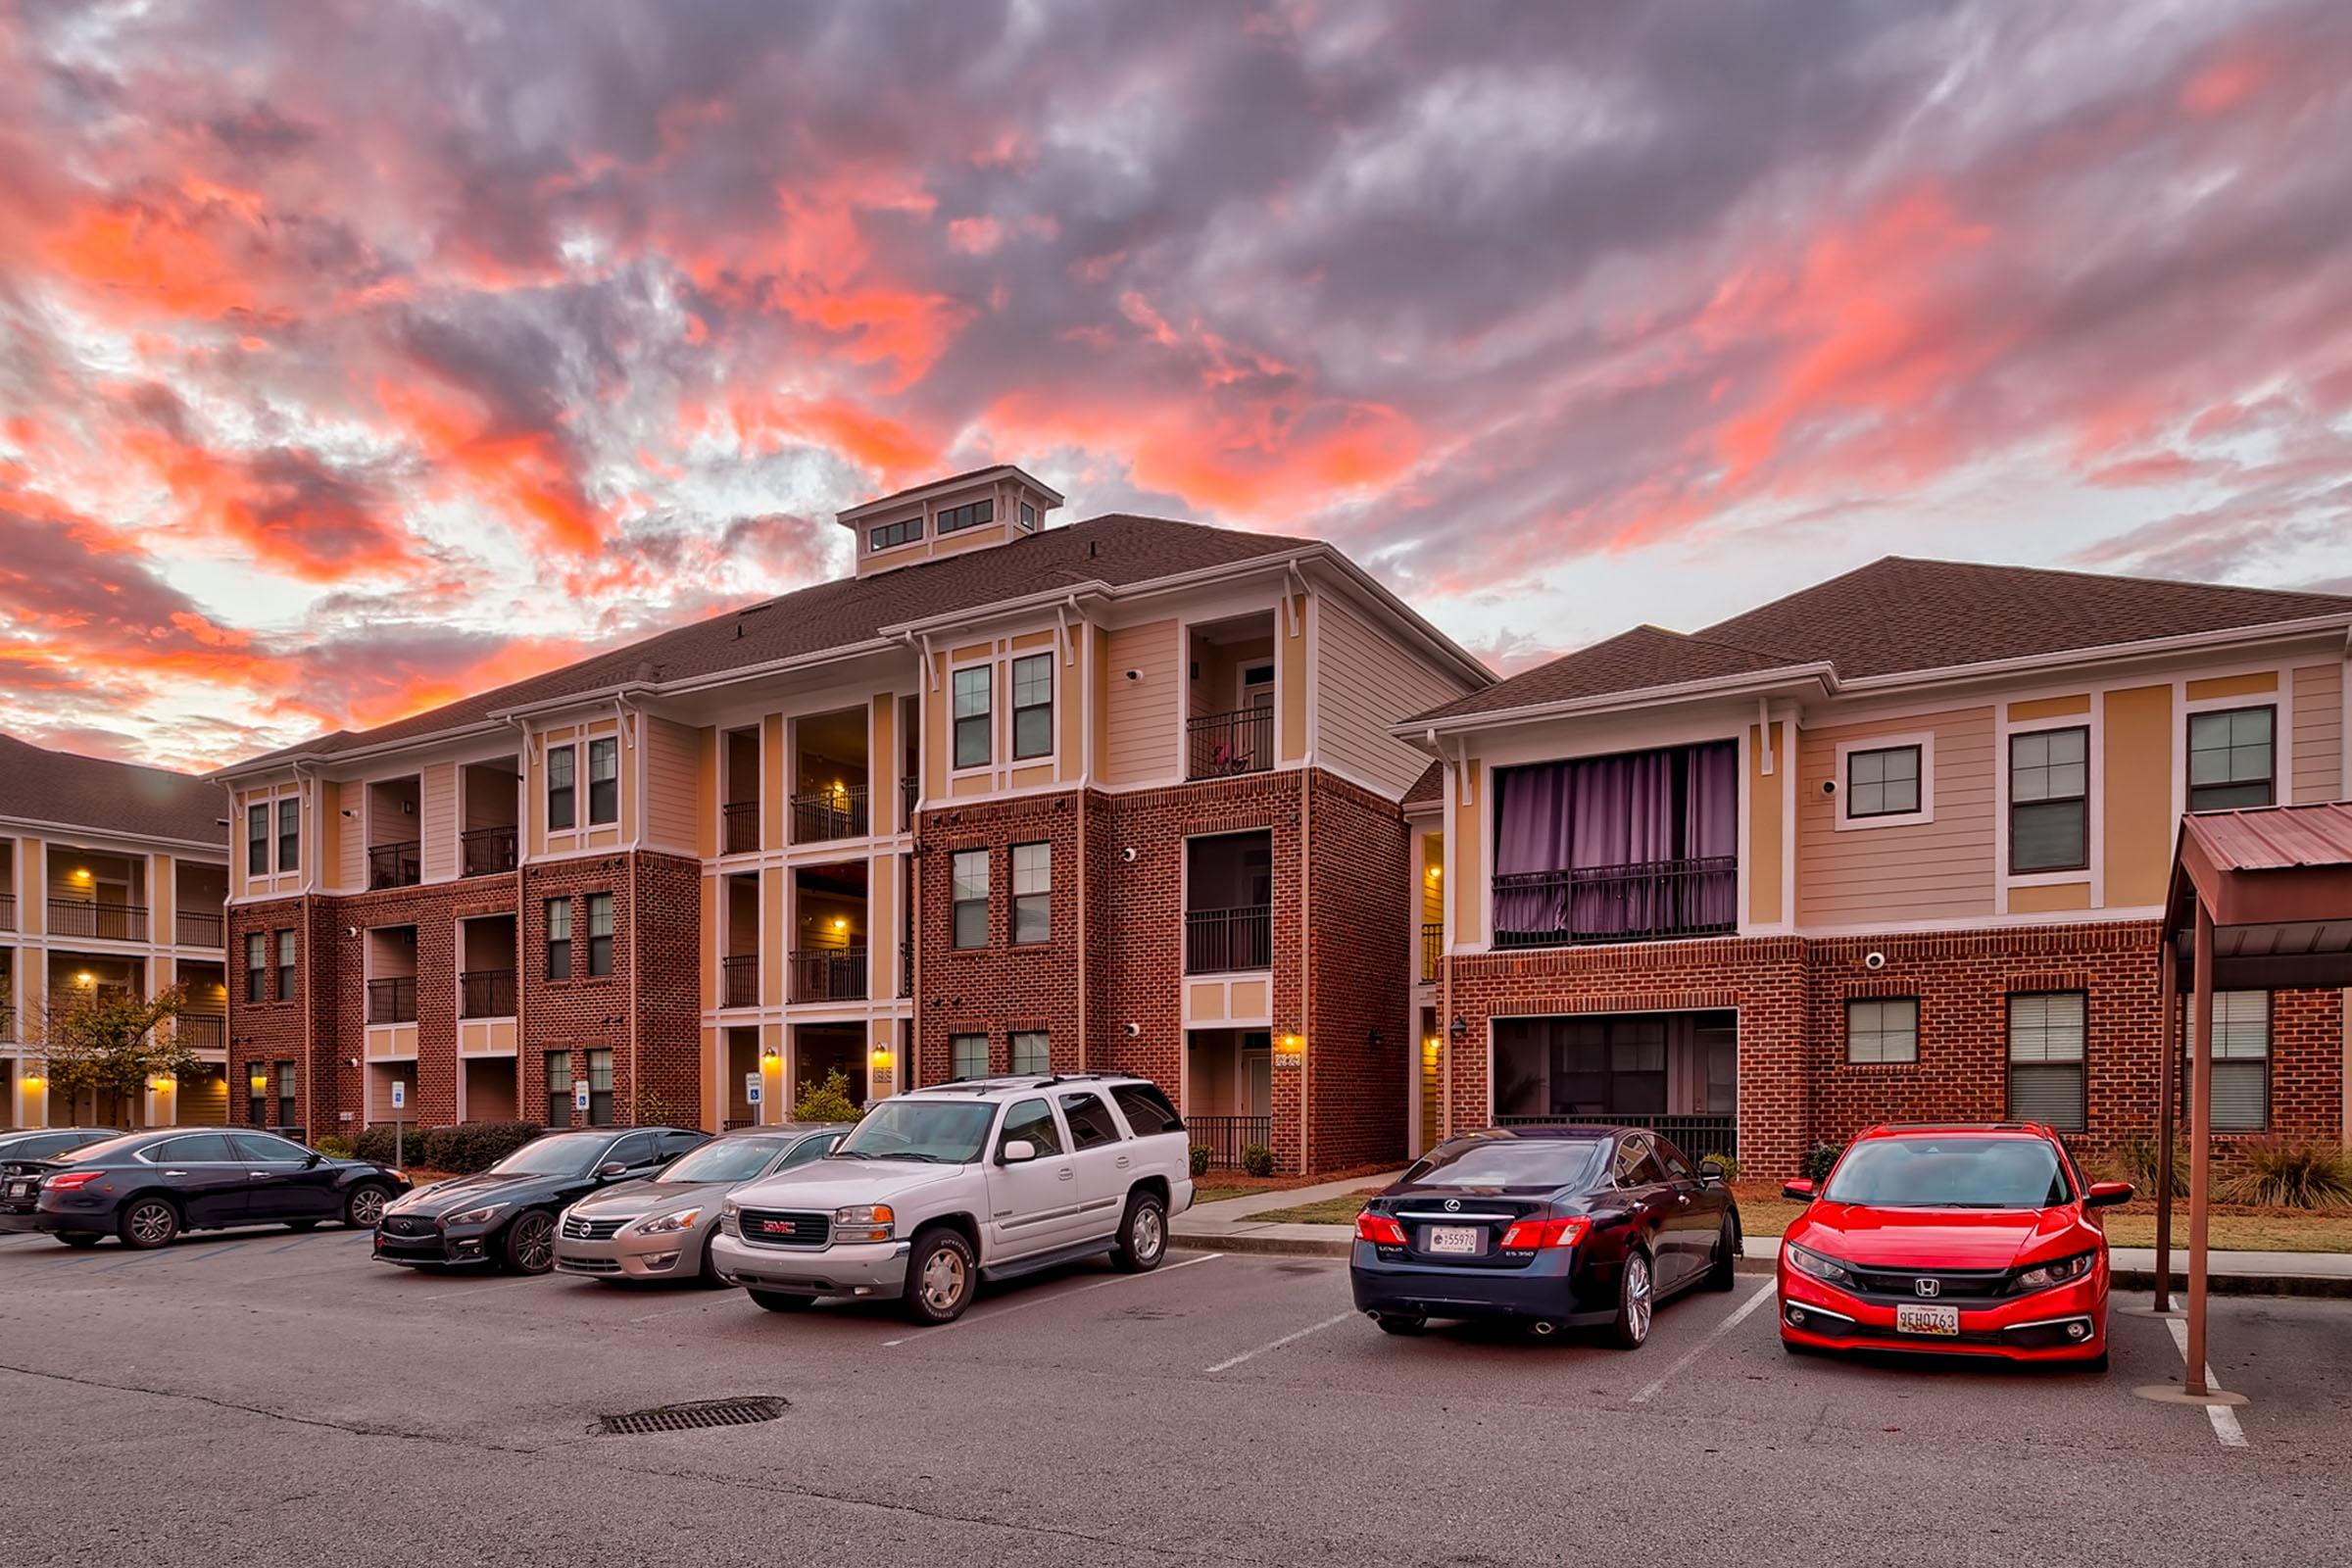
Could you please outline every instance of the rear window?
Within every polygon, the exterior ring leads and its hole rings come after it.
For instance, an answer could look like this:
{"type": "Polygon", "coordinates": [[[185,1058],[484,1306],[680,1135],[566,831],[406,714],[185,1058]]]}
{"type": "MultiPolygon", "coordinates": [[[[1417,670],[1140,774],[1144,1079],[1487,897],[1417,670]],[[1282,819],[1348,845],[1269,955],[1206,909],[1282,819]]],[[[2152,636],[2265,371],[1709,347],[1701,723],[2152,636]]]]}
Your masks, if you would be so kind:
{"type": "Polygon", "coordinates": [[[1137,1138],[1184,1132],[1184,1124],[1174,1106],[1155,1085],[1141,1083],[1112,1085],[1110,1093],[1137,1138]]]}
{"type": "Polygon", "coordinates": [[[1837,1167],[1823,1196],[1832,1202],[1889,1207],[2033,1209],[2058,1206],[2071,1200],[2071,1189],[2054,1147],[2040,1138],[1969,1136],[1965,1137],[1901,1137],[1871,1140],[1852,1147],[1837,1167]]]}
{"type": "Polygon", "coordinates": [[[1610,1147],[1607,1139],[1512,1139],[1466,1141],[1440,1146],[1406,1173],[1403,1180],[1429,1186],[1489,1187],[1544,1185],[1566,1186],[1585,1178],[1610,1147]]]}

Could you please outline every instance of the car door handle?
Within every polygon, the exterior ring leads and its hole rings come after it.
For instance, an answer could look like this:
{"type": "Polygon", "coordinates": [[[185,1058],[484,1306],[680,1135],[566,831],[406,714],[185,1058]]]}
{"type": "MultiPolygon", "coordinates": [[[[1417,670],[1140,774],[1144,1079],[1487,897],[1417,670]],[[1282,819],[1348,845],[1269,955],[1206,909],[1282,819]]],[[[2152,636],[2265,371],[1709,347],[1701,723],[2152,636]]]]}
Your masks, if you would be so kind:
{"type": "Polygon", "coordinates": [[[249,1171],[249,1179],[268,1179],[275,1173],[264,1170],[249,1171]]]}
{"type": "Polygon", "coordinates": [[[1116,1168],[1124,1170],[1130,1167],[1131,1161],[1130,1156],[1121,1154],[1115,1161],[1116,1168]]]}
{"type": "Polygon", "coordinates": [[[1678,1205],[1684,1207],[1688,1207],[1692,1200],[1687,1195],[1677,1195],[1678,1205]]]}
{"type": "Polygon", "coordinates": [[[187,1177],[190,1173],[184,1169],[168,1169],[163,1173],[168,1177],[187,1177]]]}
{"type": "Polygon", "coordinates": [[[1074,1180],[1075,1173],[1073,1168],[1064,1166],[1058,1170],[1056,1179],[1064,1181],[1074,1180]]]}

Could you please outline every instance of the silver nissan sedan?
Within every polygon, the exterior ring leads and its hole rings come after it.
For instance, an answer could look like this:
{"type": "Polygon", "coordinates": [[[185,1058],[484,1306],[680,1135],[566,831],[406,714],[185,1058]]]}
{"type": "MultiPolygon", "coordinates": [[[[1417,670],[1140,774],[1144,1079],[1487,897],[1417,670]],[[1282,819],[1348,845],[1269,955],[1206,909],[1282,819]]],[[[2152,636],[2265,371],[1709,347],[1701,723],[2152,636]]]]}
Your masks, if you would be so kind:
{"type": "Polygon", "coordinates": [[[823,1158],[851,1129],[848,1125],[783,1124],[732,1130],[687,1152],[651,1177],[604,1188],[572,1204],[558,1218],[554,1270],[607,1281],[700,1278],[705,1285],[720,1285],[707,1244],[715,1231],[721,1200],[731,1188],[823,1158]]]}

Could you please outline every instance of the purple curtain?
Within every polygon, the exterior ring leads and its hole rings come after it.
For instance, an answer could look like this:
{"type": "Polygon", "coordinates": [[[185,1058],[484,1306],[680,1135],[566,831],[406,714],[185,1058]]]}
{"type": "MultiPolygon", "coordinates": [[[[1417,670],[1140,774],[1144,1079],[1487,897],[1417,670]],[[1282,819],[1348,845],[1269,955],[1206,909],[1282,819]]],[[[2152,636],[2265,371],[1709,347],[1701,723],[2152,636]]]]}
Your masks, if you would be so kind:
{"type": "MultiPolygon", "coordinates": [[[[1673,855],[1675,773],[1682,757],[1672,750],[1588,760],[1571,764],[1572,834],[1570,866],[1580,871],[1632,866],[1670,858],[1673,855]]],[[[1576,935],[1621,935],[1659,927],[1669,911],[1661,904],[1662,887],[1645,877],[1623,874],[1578,880],[1572,900],[1571,922],[1576,935]]]]}
{"type": "MultiPolygon", "coordinates": [[[[1684,825],[1686,856],[1693,860],[1737,856],[1738,753],[1733,742],[1694,747],[1690,752],[1684,825]]],[[[1686,884],[1685,922],[1694,926],[1719,926],[1737,923],[1737,868],[1695,870],[1686,884]]]]}
{"type": "Polygon", "coordinates": [[[1661,870],[1661,862],[1735,857],[1737,850],[1738,769],[1736,744],[1719,743],[1508,769],[1498,772],[1495,922],[1496,934],[1563,933],[1575,940],[1732,924],[1736,919],[1737,870],[1661,870]]]}
{"type": "MultiPolygon", "coordinates": [[[[1547,873],[1567,865],[1571,827],[1569,764],[1559,763],[1503,770],[1497,776],[1497,833],[1495,874],[1499,878],[1519,873],[1547,873]]],[[[1562,929],[1566,911],[1565,887],[1549,884],[1497,888],[1494,915],[1496,932],[1537,932],[1562,929]]]]}

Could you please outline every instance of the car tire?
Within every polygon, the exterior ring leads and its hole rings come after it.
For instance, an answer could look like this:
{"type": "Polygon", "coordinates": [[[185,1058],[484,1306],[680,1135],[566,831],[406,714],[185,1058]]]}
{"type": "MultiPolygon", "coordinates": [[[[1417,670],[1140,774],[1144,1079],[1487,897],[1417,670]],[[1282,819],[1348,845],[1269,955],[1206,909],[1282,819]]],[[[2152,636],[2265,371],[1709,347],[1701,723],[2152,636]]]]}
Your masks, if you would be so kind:
{"type": "Polygon", "coordinates": [[[1629,1252],[1620,1270],[1619,1303],[1608,1333],[1610,1343],[1622,1349],[1639,1349],[1648,1339],[1655,1303],[1655,1289],[1649,1253],[1638,1247],[1629,1252]]]}
{"type": "Polygon", "coordinates": [[[2083,1363],[2083,1370],[2097,1374],[2106,1373],[2110,1367],[2110,1354],[2105,1348],[2083,1363]]]}
{"type": "Polygon", "coordinates": [[[702,1252],[697,1278],[698,1285],[706,1289],[717,1289],[726,1287],[727,1282],[719,1273],[716,1262],[713,1233],[705,1235],[702,1241],[702,1252]]]}
{"type": "Polygon", "coordinates": [[[966,1310],[977,1288],[976,1258],[971,1245],[961,1233],[943,1225],[919,1232],[913,1240],[904,1291],[905,1311],[909,1320],[919,1326],[939,1326],[952,1322],[966,1310]]]}
{"type": "Polygon", "coordinates": [[[1409,1314],[1381,1313],[1375,1315],[1375,1322],[1378,1328],[1385,1333],[1399,1336],[1418,1336],[1426,1330],[1427,1320],[1424,1316],[1409,1314]]]}
{"type": "Polygon", "coordinates": [[[770,1312],[796,1312],[808,1309],[814,1304],[816,1298],[808,1295],[759,1290],[753,1290],[748,1293],[755,1304],[770,1312]]]}
{"type": "Polygon", "coordinates": [[[1810,1356],[1816,1354],[1816,1348],[1811,1346],[1783,1337],[1780,1342],[1785,1352],[1792,1356],[1810,1356]]]}
{"type": "Polygon", "coordinates": [[[95,1248],[103,1239],[101,1234],[87,1232],[55,1232],[57,1241],[70,1248],[80,1250],[95,1248]]]}
{"type": "Polygon", "coordinates": [[[1117,1244],[1112,1254],[1114,1266],[1124,1273],[1142,1273],[1155,1269],[1164,1258],[1167,1242],[1167,1224],[1165,1202],[1154,1194],[1140,1191],[1130,1196],[1117,1236],[1117,1244]]]}
{"type": "Polygon", "coordinates": [[[150,1196],[136,1199],[124,1207],[119,1222],[118,1233],[124,1245],[137,1250],[152,1250],[168,1246],[179,1235],[183,1224],[176,1206],[168,1199],[150,1196]]]}
{"type": "Polygon", "coordinates": [[[1739,1234],[1733,1218],[1727,1214],[1722,1222],[1716,1246],[1704,1283],[1706,1289],[1718,1292],[1729,1292],[1736,1288],[1736,1262],[1739,1250],[1739,1234]]]}
{"type": "Polygon", "coordinates": [[[502,1256],[510,1271],[525,1274],[546,1274],[553,1269],[555,1223],[553,1215],[541,1210],[529,1210],[518,1216],[508,1226],[502,1245],[502,1256]]]}
{"type": "Polygon", "coordinates": [[[391,1197],[390,1191],[378,1184],[364,1183],[355,1187],[348,1196],[343,1213],[343,1222],[351,1228],[373,1230],[381,1220],[383,1210],[391,1197]]]}

